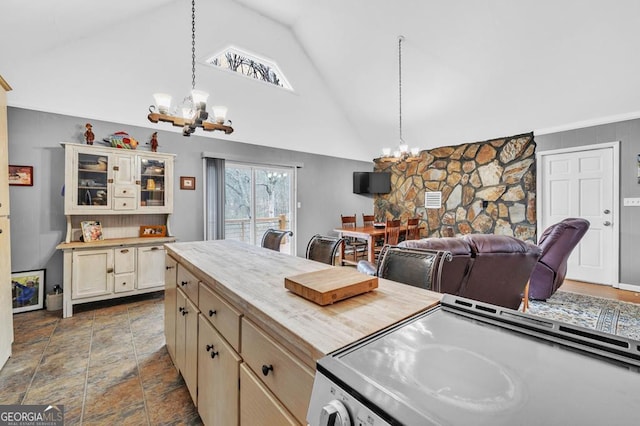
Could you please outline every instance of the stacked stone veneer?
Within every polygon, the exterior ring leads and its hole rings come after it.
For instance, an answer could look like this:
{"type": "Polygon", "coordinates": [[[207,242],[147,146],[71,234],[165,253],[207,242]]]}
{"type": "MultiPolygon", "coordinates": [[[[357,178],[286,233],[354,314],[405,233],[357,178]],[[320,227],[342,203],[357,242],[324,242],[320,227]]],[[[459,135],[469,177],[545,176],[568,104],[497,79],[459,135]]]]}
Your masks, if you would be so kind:
{"type": "Polygon", "coordinates": [[[394,162],[375,160],[374,170],[391,172],[391,193],[375,196],[374,208],[377,219],[400,218],[405,224],[408,217],[421,217],[423,237],[458,236],[471,233],[478,233],[507,235],[534,242],[536,237],[536,183],[535,142],[531,133],[517,136],[455,146],[441,147],[420,152],[419,161],[405,162],[394,162]],[[442,191],[442,206],[438,209],[425,209],[425,191],[442,191]]]}

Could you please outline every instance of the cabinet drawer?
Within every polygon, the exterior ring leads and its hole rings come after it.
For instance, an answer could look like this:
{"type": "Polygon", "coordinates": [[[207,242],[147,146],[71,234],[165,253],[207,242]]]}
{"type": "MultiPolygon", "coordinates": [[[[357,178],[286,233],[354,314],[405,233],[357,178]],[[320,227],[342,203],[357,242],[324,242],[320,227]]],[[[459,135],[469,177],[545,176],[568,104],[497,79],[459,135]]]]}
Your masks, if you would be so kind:
{"type": "Polygon", "coordinates": [[[135,198],[137,190],[137,186],[135,185],[115,185],[114,188],[114,196],[120,198],[135,198]]]}
{"type": "Polygon", "coordinates": [[[191,301],[197,306],[198,300],[198,279],[194,276],[180,264],[178,264],[177,281],[177,287],[182,289],[191,301]]]}
{"type": "Polygon", "coordinates": [[[240,367],[240,425],[262,426],[281,425],[300,425],[291,415],[269,391],[255,376],[244,362],[240,367]]]}
{"type": "Polygon", "coordinates": [[[136,248],[132,247],[114,248],[114,270],[115,274],[118,274],[134,272],[135,270],[136,248]]]}
{"type": "Polygon", "coordinates": [[[240,323],[241,313],[236,310],[212,291],[207,285],[201,282],[199,292],[199,300],[198,305],[200,310],[207,320],[209,320],[220,333],[235,350],[239,352],[240,344],[240,323]]]}
{"type": "Polygon", "coordinates": [[[242,322],[242,338],[241,343],[242,357],[260,379],[295,417],[302,423],[306,423],[306,416],[314,379],[314,372],[308,367],[299,361],[285,349],[250,321],[243,317],[242,322]]]}
{"type": "Polygon", "coordinates": [[[135,202],[135,198],[124,198],[114,197],[113,204],[114,211],[115,210],[135,210],[136,206],[135,202]]]}
{"type": "Polygon", "coordinates": [[[134,290],[135,286],[135,272],[123,274],[118,274],[114,276],[114,292],[117,293],[130,291],[134,290]]]}

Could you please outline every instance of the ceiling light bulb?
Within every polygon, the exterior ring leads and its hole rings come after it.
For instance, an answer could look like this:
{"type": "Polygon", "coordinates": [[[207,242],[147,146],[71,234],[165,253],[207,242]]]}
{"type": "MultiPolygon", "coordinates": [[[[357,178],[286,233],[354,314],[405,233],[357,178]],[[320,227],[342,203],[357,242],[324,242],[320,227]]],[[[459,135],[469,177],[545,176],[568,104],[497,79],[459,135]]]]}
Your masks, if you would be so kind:
{"type": "Polygon", "coordinates": [[[205,109],[206,107],[206,103],[209,96],[210,95],[206,92],[199,90],[194,89],[191,93],[192,100],[196,109],[205,109]]]}
{"type": "Polygon", "coordinates": [[[385,157],[389,157],[391,154],[391,149],[389,148],[383,148],[382,151],[382,155],[385,157]]]}
{"type": "Polygon", "coordinates": [[[157,107],[160,114],[168,114],[172,98],[171,95],[164,93],[155,93],[153,96],[157,107]]]}
{"type": "Polygon", "coordinates": [[[402,154],[408,152],[408,145],[404,143],[403,143],[399,145],[399,149],[402,154]]]}
{"type": "Polygon", "coordinates": [[[414,157],[418,156],[420,151],[419,147],[413,147],[412,149],[411,147],[411,153],[413,157],[414,155],[414,157]]]}
{"type": "Polygon", "coordinates": [[[213,106],[212,109],[215,122],[219,124],[224,124],[226,120],[226,117],[228,109],[226,106],[213,106]]]}

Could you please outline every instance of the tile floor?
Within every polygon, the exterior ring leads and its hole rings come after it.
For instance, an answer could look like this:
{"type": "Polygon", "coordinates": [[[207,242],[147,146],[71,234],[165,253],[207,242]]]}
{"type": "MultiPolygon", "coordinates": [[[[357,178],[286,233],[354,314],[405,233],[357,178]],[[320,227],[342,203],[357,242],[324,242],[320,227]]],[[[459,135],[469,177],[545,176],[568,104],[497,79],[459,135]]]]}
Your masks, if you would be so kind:
{"type": "Polygon", "coordinates": [[[182,378],[174,367],[165,347],[163,292],[124,301],[76,306],[73,318],[61,319],[61,312],[33,311],[14,315],[14,335],[13,354],[0,373],[0,404],[64,404],[66,425],[174,425],[197,425],[202,424],[182,378]]]}

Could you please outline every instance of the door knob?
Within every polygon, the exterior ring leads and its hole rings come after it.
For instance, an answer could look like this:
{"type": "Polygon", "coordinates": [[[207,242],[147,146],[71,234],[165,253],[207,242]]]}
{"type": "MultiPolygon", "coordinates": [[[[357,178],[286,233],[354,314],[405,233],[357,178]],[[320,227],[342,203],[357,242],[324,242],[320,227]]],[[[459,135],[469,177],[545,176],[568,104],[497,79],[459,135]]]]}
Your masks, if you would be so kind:
{"type": "Polygon", "coordinates": [[[608,209],[606,209],[602,212],[605,214],[610,214],[610,210],[608,209]]]}
{"type": "Polygon", "coordinates": [[[610,221],[606,221],[602,224],[605,226],[610,226],[611,224],[611,222],[610,221]]]}

